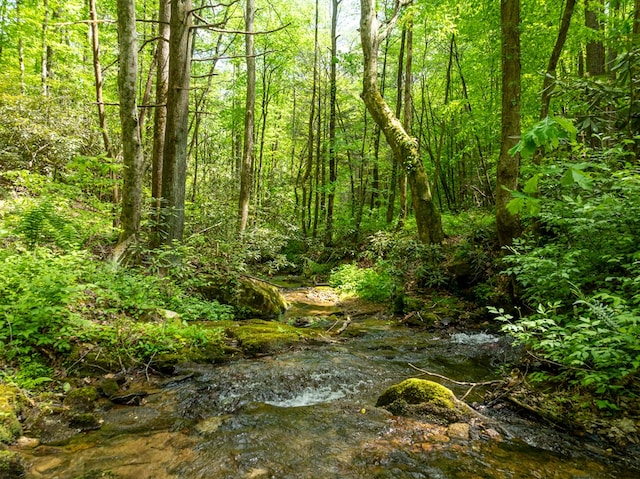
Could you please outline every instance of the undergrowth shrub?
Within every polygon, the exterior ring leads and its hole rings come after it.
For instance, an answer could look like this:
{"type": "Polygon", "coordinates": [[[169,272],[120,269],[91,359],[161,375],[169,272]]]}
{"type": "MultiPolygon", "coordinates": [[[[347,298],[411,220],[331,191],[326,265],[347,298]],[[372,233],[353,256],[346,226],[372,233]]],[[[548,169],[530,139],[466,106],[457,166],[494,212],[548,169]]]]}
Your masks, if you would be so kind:
{"type": "Polygon", "coordinates": [[[56,256],[49,250],[40,248],[30,253],[6,252],[0,256],[0,336],[2,342],[2,354],[7,361],[23,355],[27,357],[42,351],[64,352],[70,349],[70,338],[74,333],[79,317],[72,307],[81,295],[81,288],[76,281],[84,268],[88,257],[79,251],[56,256]]]}
{"type": "Polygon", "coordinates": [[[387,270],[383,268],[361,268],[354,264],[344,264],[333,271],[330,276],[330,282],[331,286],[336,288],[343,294],[349,296],[357,296],[363,299],[376,302],[385,302],[389,301],[394,290],[395,284],[393,278],[387,270]]]}
{"type": "Polygon", "coordinates": [[[99,314],[106,317],[117,317],[123,315],[138,319],[143,319],[159,308],[172,310],[178,313],[183,320],[188,321],[202,320],[207,322],[232,318],[232,308],[226,305],[222,305],[216,301],[208,301],[187,289],[190,282],[168,276],[162,277],[148,274],[143,270],[132,268],[122,268],[106,264],[98,266],[94,272],[91,280],[93,284],[91,288],[94,296],[93,304],[88,307],[93,309],[95,304],[98,308],[99,314]]]}
{"type": "Polygon", "coordinates": [[[504,272],[514,278],[518,286],[518,293],[529,314],[516,318],[495,307],[490,309],[505,325],[503,329],[513,335],[544,361],[559,367],[559,372],[536,372],[533,379],[549,379],[554,377],[589,390],[600,396],[597,407],[614,409],[617,396],[638,393],[637,379],[640,368],[640,253],[638,246],[640,235],[640,170],[624,161],[626,155],[612,155],[609,151],[595,150],[573,143],[570,148],[558,151],[560,158],[534,171],[522,192],[515,193],[509,208],[531,222],[530,233],[516,240],[504,260],[504,272]],[[579,154],[580,161],[571,161],[579,154]]]}

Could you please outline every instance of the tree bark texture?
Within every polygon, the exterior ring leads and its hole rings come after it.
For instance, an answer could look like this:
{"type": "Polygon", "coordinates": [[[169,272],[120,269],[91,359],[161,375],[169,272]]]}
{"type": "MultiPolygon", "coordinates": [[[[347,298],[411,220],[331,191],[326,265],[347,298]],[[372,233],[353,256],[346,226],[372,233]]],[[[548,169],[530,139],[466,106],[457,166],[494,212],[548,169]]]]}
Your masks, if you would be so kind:
{"type": "MultiPolygon", "coordinates": [[[[600,38],[589,40],[586,47],[586,72],[591,76],[603,75],[606,71],[605,62],[606,57],[604,44],[600,38]]],[[[604,27],[602,22],[599,17],[603,11],[603,0],[585,0],[585,26],[593,31],[595,36],[599,36],[604,27]]]]}
{"type": "MultiPolygon", "coordinates": [[[[396,76],[396,104],[395,115],[397,118],[401,118],[403,94],[402,82],[403,76],[404,52],[406,36],[406,29],[403,29],[401,35],[396,76]]],[[[391,224],[393,220],[395,207],[396,195],[396,191],[398,187],[398,177],[399,161],[394,154],[390,181],[389,183],[388,202],[387,206],[386,219],[387,224],[391,224]]],[[[399,175],[403,175],[401,171],[399,175]]]]}
{"type": "Polygon", "coordinates": [[[361,14],[360,29],[364,60],[363,87],[362,97],[374,121],[379,125],[397,160],[402,166],[407,176],[412,195],[413,206],[416,219],[419,240],[424,243],[438,243],[442,241],[443,237],[440,214],[433,201],[427,174],[417,151],[417,142],[405,130],[397,117],[389,107],[381,95],[378,87],[377,70],[377,56],[379,44],[381,39],[379,22],[376,17],[375,0],[361,0],[361,14]]]}
{"type": "Polygon", "coordinates": [[[119,44],[119,66],[118,83],[120,107],[120,117],[122,133],[123,165],[123,180],[120,243],[128,243],[139,234],[142,203],[142,177],[144,160],[140,135],[136,95],[138,52],[136,33],[136,19],[134,2],[127,0],[117,0],[119,44]]]}
{"type": "Polygon", "coordinates": [[[99,33],[97,13],[95,0],[89,0],[89,5],[91,22],[90,26],[92,49],[96,96],[96,100],[98,112],[99,125],[102,135],[105,151],[109,157],[112,157],[111,144],[108,132],[106,121],[105,107],[103,97],[103,82],[102,71],[100,61],[100,52],[99,33]]]}
{"type": "Polygon", "coordinates": [[[333,221],[335,194],[335,184],[337,180],[337,163],[336,140],[336,112],[337,90],[337,26],[338,10],[341,0],[332,0],[331,46],[330,83],[329,116],[329,187],[327,198],[327,219],[324,242],[327,246],[331,245],[333,233],[333,221]]]}
{"type": "Polygon", "coordinates": [[[152,159],[152,196],[155,200],[155,205],[157,210],[161,207],[163,155],[167,116],[167,106],[169,67],[169,50],[171,6],[170,0],[159,0],[158,29],[158,44],[156,52],[157,58],[156,84],[154,118],[154,129],[152,159]]]}
{"type": "Polygon", "coordinates": [[[255,5],[254,0],[246,0],[245,22],[246,30],[249,34],[245,35],[245,45],[247,76],[247,83],[245,109],[244,138],[243,156],[240,175],[240,193],[238,211],[238,230],[241,235],[245,232],[247,224],[252,181],[253,158],[254,142],[254,126],[256,75],[256,71],[254,37],[251,33],[254,29],[255,5]]]}
{"type": "Polygon", "coordinates": [[[520,225],[519,218],[507,211],[507,205],[511,198],[511,191],[517,189],[519,170],[519,155],[511,156],[508,151],[519,141],[520,133],[521,83],[520,40],[519,28],[520,22],[520,0],[501,0],[501,37],[502,47],[501,51],[502,73],[502,115],[501,146],[497,169],[496,218],[498,238],[501,245],[511,244],[513,239],[520,234],[520,225]]]}
{"type": "Polygon", "coordinates": [[[160,222],[160,230],[163,242],[169,245],[175,241],[183,241],[187,154],[191,55],[191,46],[192,4],[191,0],[171,0],[171,11],[169,53],[169,67],[166,128],[163,155],[162,190],[163,205],[160,222]]]}

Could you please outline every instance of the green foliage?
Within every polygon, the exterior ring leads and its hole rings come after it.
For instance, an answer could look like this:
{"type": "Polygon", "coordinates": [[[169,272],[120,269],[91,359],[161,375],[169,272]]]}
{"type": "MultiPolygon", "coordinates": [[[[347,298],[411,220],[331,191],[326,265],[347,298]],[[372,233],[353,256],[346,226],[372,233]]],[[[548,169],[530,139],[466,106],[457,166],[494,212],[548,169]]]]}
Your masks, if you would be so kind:
{"type": "Polygon", "coordinates": [[[4,368],[0,375],[4,383],[9,384],[14,384],[20,388],[32,391],[37,389],[53,381],[54,371],[51,367],[45,364],[42,358],[36,357],[24,356],[18,359],[16,368],[4,368]]]}
{"type": "Polygon", "coordinates": [[[539,148],[549,148],[553,150],[558,148],[561,142],[575,143],[577,131],[574,125],[570,120],[560,117],[549,116],[534,125],[522,135],[521,140],[512,148],[508,151],[512,156],[519,152],[524,159],[532,157],[539,148]]]}
{"type": "Polygon", "coordinates": [[[57,256],[44,249],[38,249],[30,254],[6,252],[0,256],[0,338],[3,344],[2,354],[8,361],[21,355],[29,356],[35,352],[46,350],[61,352],[69,350],[71,337],[77,324],[78,316],[73,310],[73,306],[79,297],[81,291],[76,280],[83,270],[87,259],[85,254],[75,252],[57,256]]]}
{"type": "Polygon", "coordinates": [[[93,284],[91,288],[94,298],[92,304],[87,305],[88,310],[93,310],[97,306],[101,315],[108,317],[118,317],[122,315],[134,318],[143,319],[153,314],[157,309],[167,309],[177,312],[184,321],[202,320],[211,321],[231,319],[231,308],[216,301],[207,301],[186,290],[184,282],[180,279],[169,276],[162,277],[148,274],[141,270],[117,267],[108,264],[99,266],[90,278],[93,284]]]}
{"type": "MultiPolygon", "coordinates": [[[[603,161],[577,164],[559,162],[554,166],[545,168],[536,183],[539,209],[534,219],[534,231],[516,240],[510,248],[511,254],[504,257],[505,271],[517,281],[520,298],[536,312],[526,317],[514,318],[499,310],[491,311],[506,323],[504,330],[512,334],[543,358],[561,367],[559,377],[601,395],[618,395],[631,385],[640,368],[640,254],[636,243],[640,233],[640,174],[634,169],[613,170],[603,161]]],[[[608,409],[615,403],[605,398],[599,403],[608,409]]],[[[547,379],[548,375],[537,372],[538,378],[547,379]]]]}
{"type": "Polygon", "coordinates": [[[68,250],[77,248],[79,240],[79,235],[74,223],[56,211],[52,200],[48,198],[43,198],[26,208],[20,215],[17,233],[21,235],[30,249],[34,249],[38,245],[53,244],[63,249],[68,250]]]}
{"type": "Polygon", "coordinates": [[[49,100],[41,96],[32,97],[0,95],[0,171],[27,169],[48,176],[52,176],[63,172],[68,161],[77,155],[90,154],[95,150],[97,137],[95,131],[87,129],[85,112],[80,109],[71,109],[58,98],[49,100]]]}
{"type": "Polygon", "coordinates": [[[640,176],[637,172],[629,171],[612,172],[601,164],[601,171],[595,170],[591,172],[593,188],[589,190],[564,184],[559,175],[546,177],[544,190],[553,190],[553,196],[542,199],[540,213],[537,219],[539,228],[547,234],[543,238],[527,234],[513,243],[511,250],[513,254],[504,258],[507,266],[506,272],[513,275],[523,287],[523,298],[532,304],[559,301],[570,302],[572,285],[586,292],[601,288],[620,293],[631,300],[630,280],[638,270],[638,256],[636,239],[640,236],[640,176]]]}
{"type": "Polygon", "coordinates": [[[222,347],[223,328],[204,328],[197,325],[190,325],[177,321],[143,322],[133,322],[123,318],[117,320],[102,324],[95,324],[90,328],[83,329],[79,335],[80,340],[88,342],[105,351],[111,359],[115,359],[122,365],[139,365],[149,361],[159,354],[175,353],[188,349],[194,350],[213,346],[222,347]]]}
{"type": "MultiPolygon", "coordinates": [[[[575,302],[572,312],[561,313],[561,303],[557,302],[546,306],[539,305],[535,314],[516,320],[501,309],[489,308],[490,312],[496,315],[497,319],[505,323],[502,329],[516,337],[522,343],[528,346],[536,354],[563,367],[558,378],[568,380],[570,384],[574,384],[591,389],[598,395],[617,394],[635,378],[640,367],[640,309],[629,307],[621,298],[606,294],[599,294],[589,298],[583,298],[575,302]]],[[[532,379],[547,380],[551,377],[543,372],[538,372],[532,379]]]]}
{"type": "Polygon", "coordinates": [[[330,280],[331,286],[338,288],[341,294],[348,296],[357,296],[369,301],[380,302],[386,302],[391,299],[391,295],[394,290],[394,281],[390,274],[382,268],[361,268],[354,264],[346,264],[339,267],[331,273],[330,280]]]}

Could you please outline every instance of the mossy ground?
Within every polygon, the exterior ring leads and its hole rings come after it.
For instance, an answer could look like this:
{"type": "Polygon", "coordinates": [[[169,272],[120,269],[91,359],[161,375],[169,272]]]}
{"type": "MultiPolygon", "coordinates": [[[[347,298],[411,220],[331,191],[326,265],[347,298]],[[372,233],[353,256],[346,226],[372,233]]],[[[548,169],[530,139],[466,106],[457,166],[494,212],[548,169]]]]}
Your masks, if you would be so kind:
{"type": "Polygon", "coordinates": [[[17,417],[20,411],[21,407],[19,399],[19,390],[14,387],[0,384],[0,443],[11,443],[18,438],[22,431],[22,429],[17,417]]]}

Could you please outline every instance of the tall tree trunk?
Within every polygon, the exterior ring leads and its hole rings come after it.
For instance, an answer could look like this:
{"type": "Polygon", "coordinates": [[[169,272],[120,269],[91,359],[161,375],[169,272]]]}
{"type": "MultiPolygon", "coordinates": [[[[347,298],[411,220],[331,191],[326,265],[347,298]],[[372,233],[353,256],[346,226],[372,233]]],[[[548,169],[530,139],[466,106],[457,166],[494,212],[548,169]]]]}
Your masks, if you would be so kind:
{"type": "Polygon", "coordinates": [[[604,74],[606,70],[605,65],[606,58],[604,45],[601,38],[599,37],[604,26],[600,18],[603,12],[603,0],[585,0],[585,26],[593,31],[596,38],[589,41],[586,47],[586,71],[591,76],[595,76],[604,74]]]}
{"type": "Polygon", "coordinates": [[[153,141],[151,167],[151,189],[155,218],[155,225],[151,240],[151,247],[158,247],[163,242],[159,231],[162,200],[163,156],[164,151],[167,117],[167,107],[169,64],[169,52],[171,5],[170,0],[159,0],[158,26],[158,43],[156,51],[156,74],[155,97],[153,141]]]}
{"type": "Polygon", "coordinates": [[[162,171],[162,197],[166,203],[162,209],[159,228],[162,241],[169,246],[175,241],[182,241],[184,233],[186,174],[189,108],[189,96],[191,61],[191,46],[192,4],[191,0],[171,0],[169,55],[169,69],[167,99],[167,112],[162,171]]]}
{"type": "MultiPolygon", "coordinates": [[[[403,28],[401,36],[396,79],[396,100],[395,117],[400,118],[402,110],[402,99],[403,92],[402,83],[403,75],[404,53],[406,38],[406,29],[403,28]]],[[[396,192],[398,185],[398,179],[399,161],[394,155],[393,159],[391,175],[389,186],[388,200],[386,216],[386,221],[388,225],[393,221],[394,215],[396,192]]]]}
{"type": "MultiPolygon", "coordinates": [[[[404,94],[403,117],[403,127],[407,134],[411,135],[412,120],[412,109],[413,105],[411,92],[412,76],[413,46],[413,25],[410,19],[406,28],[406,55],[404,81],[404,94]]],[[[404,227],[407,215],[408,204],[407,203],[407,177],[402,170],[399,176],[399,215],[398,228],[404,227]]]]}
{"type": "MultiPolygon", "coordinates": [[[[397,159],[406,171],[411,190],[419,240],[424,243],[438,243],[442,241],[443,237],[440,214],[433,201],[427,174],[417,151],[417,142],[404,129],[399,121],[380,94],[377,77],[377,56],[380,40],[385,36],[380,34],[374,0],[361,0],[361,14],[360,29],[364,58],[363,88],[362,97],[371,115],[382,130],[397,159]]],[[[386,28],[386,34],[395,22],[391,21],[386,28]]]]}
{"type": "Polygon", "coordinates": [[[111,149],[111,144],[108,132],[106,120],[105,107],[103,97],[103,82],[102,71],[100,61],[100,50],[98,20],[95,0],[89,0],[89,5],[91,22],[90,26],[92,49],[93,62],[95,83],[96,97],[98,112],[99,125],[102,135],[105,151],[109,157],[113,157],[111,149]]]}
{"type": "Polygon", "coordinates": [[[336,126],[336,108],[337,86],[337,74],[336,70],[337,60],[337,26],[338,10],[341,0],[332,0],[331,49],[330,79],[329,120],[329,189],[327,199],[327,220],[325,232],[324,244],[328,246],[332,244],[333,232],[335,190],[337,178],[336,126]]]}
{"type": "Polygon", "coordinates": [[[549,115],[549,108],[551,96],[553,92],[553,83],[555,80],[556,68],[566,40],[576,1],[577,0],[567,0],[561,20],[557,38],[550,57],[543,82],[541,102],[540,120],[549,115]]]}
{"type": "Polygon", "coordinates": [[[496,216],[498,238],[501,245],[509,245],[520,232],[519,218],[508,211],[507,205],[511,198],[511,192],[517,188],[519,171],[519,155],[511,156],[508,151],[518,142],[521,133],[520,128],[521,80],[520,45],[520,0],[501,0],[501,38],[502,46],[501,50],[502,72],[502,117],[501,146],[497,169],[496,216]]]}
{"type": "Polygon", "coordinates": [[[269,113],[269,107],[271,100],[271,79],[277,67],[268,68],[266,56],[263,58],[262,81],[262,88],[260,126],[258,153],[258,164],[256,169],[255,188],[255,200],[258,211],[261,211],[262,197],[262,188],[264,165],[265,138],[266,138],[267,121],[269,113]]]}
{"type": "Polygon", "coordinates": [[[635,0],[634,3],[633,28],[632,26],[633,40],[633,44],[637,45],[638,44],[637,40],[637,36],[640,35],[640,0],[635,0]]]}
{"type": "Polygon", "coordinates": [[[255,0],[247,0],[245,14],[245,28],[248,33],[245,37],[245,45],[247,76],[244,133],[244,139],[243,156],[240,175],[240,192],[238,210],[238,231],[240,235],[245,234],[248,218],[252,181],[254,138],[254,116],[255,110],[256,72],[254,39],[253,30],[254,32],[255,0]]]}
{"type": "Polygon", "coordinates": [[[322,85],[320,81],[318,83],[317,108],[316,139],[315,146],[315,155],[316,161],[314,179],[314,207],[312,233],[312,239],[317,237],[319,219],[319,215],[321,208],[321,191],[324,185],[321,179],[321,173],[324,167],[324,158],[321,153],[323,117],[323,96],[322,85]]]}
{"type": "Polygon", "coordinates": [[[135,240],[139,232],[142,206],[142,177],[144,161],[140,136],[136,88],[138,64],[138,49],[136,35],[136,19],[134,3],[128,0],[117,0],[119,44],[119,64],[118,85],[120,105],[120,116],[122,135],[123,161],[124,170],[123,179],[120,244],[127,246],[130,242],[135,240]]]}
{"type": "MultiPolygon", "coordinates": [[[[108,131],[106,119],[105,106],[103,96],[103,83],[102,70],[100,62],[100,50],[99,33],[97,13],[95,0],[89,0],[89,6],[91,22],[90,26],[94,74],[99,125],[101,132],[104,146],[107,157],[114,158],[115,155],[113,151],[108,131]]],[[[112,195],[111,199],[115,210],[120,200],[120,194],[118,182],[116,181],[115,172],[111,171],[109,174],[113,182],[112,195]]],[[[119,226],[119,221],[114,214],[113,221],[114,228],[119,226]]]]}
{"type": "Polygon", "coordinates": [[[302,212],[301,216],[302,230],[304,235],[308,235],[310,227],[311,215],[311,199],[312,195],[311,182],[311,175],[313,168],[313,160],[315,139],[315,132],[314,128],[316,101],[316,97],[318,85],[318,57],[319,53],[318,40],[319,16],[319,0],[316,0],[315,11],[314,53],[313,66],[313,77],[311,97],[309,112],[308,128],[307,151],[306,159],[303,176],[301,180],[302,188],[302,212]]]}
{"type": "Polygon", "coordinates": [[[48,0],[44,0],[44,13],[42,26],[41,45],[41,87],[43,96],[47,97],[49,93],[48,80],[49,57],[48,34],[49,22],[50,14],[48,0]]]}

